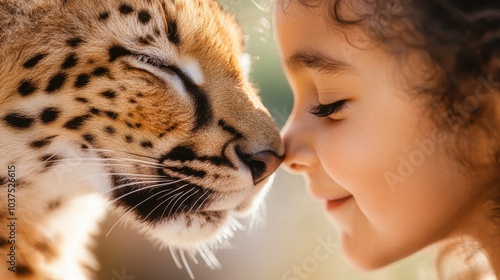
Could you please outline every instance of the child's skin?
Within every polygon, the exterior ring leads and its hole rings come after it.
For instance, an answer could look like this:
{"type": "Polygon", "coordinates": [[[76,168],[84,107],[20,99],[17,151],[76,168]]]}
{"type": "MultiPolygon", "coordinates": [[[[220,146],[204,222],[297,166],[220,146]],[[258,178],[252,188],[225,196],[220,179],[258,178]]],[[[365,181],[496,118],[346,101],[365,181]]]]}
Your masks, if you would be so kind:
{"type": "MultiPolygon", "coordinates": [[[[362,269],[373,269],[395,262],[429,245],[447,238],[461,236],[473,236],[483,243],[498,272],[500,268],[499,256],[495,255],[488,232],[495,232],[494,236],[498,237],[498,232],[489,220],[487,205],[481,197],[490,174],[472,174],[443,150],[453,142],[453,137],[439,130],[424,109],[426,99],[412,95],[404,85],[406,76],[401,75],[402,70],[417,80],[419,76],[418,69],[426,69],[418,52],[411,56],[416,60],[402,62],[403,68],[397,64],[397,59],[373,44],[372,40],[356,29],[343,30],[341,26],[334,27],[331,22],[326,22],[323,7],[307,7],[293,0],[285,7],[277,0],[274,9],[275,30],[284,70],[293,91],[294,107],[283,132],[286,150],[285,169],[304,176],[312,196],[324,204],[326,214],[338,230],[343,254],[349,262],[362,269]],[[323,109],[323,117],[316,116],[310,112],[316,105],[337,103],[337,108],[323,109]],[[355,47],[347,42],[346,37],[352,40],[355,47]]],[[[477,144],[482,142],[478,135],[477,144]]]]}

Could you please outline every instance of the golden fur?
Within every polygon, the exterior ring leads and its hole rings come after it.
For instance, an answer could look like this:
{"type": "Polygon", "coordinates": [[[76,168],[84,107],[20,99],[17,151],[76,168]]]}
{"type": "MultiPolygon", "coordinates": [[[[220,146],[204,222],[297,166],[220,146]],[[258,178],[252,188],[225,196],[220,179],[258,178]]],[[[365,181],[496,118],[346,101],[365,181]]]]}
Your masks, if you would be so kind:
{"type": "Polygon", "coordinates": [[[15,250],[16,273],[7,270],[5,262],[0,266],[0,279],[87,279],[96,265],[89,256],[85,245],[107,206],[118,211],[123,218],[161,246],[203,250],[220,241],[221,232],[227,231],[233,215],[251,211],[261,195],[270,175],[278,165],[284,153],[277,128],[245,75],[240,63],[244,53],[241,30],[232,16],[222,10],[218,2],[203,0],[79,1],[73,0],[0,0],[0,222],[0,253],[3,257],[11,251],[9,241],[13,241],[6,226],[8,217],[16,217],[15,250]],[[15,214],[10,216],[6,203],[10,189],[15,189],[15,214]],[[14,167],[15,172],[8,173],[8,167],[14,167]]]}

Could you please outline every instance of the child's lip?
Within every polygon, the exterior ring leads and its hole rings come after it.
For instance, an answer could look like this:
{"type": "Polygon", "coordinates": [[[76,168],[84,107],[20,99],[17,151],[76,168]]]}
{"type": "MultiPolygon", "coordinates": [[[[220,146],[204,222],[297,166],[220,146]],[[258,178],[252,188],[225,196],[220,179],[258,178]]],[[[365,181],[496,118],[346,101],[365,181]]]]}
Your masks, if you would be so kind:
{"type": "Polygon", "coordinates": [[[336,209],[342,206],[343,205],[353,197],[352,195],[348,195],[348,196],[341,197],[333,199],[327,200],[326,203],[326,207],[328,211],[331,211],[336,209]]]}
{"type": "Polygon", "coordinates": [[[321,189],[319,189],[311,188],[311,192],[313,197],[318,200],[323,201],[331,201],[340,200],[349,197],[353,196],[352,195],[351,193],[346,193],[345,191],[341,193],[335,194],[323,192],[318,191],[321,189]]]}

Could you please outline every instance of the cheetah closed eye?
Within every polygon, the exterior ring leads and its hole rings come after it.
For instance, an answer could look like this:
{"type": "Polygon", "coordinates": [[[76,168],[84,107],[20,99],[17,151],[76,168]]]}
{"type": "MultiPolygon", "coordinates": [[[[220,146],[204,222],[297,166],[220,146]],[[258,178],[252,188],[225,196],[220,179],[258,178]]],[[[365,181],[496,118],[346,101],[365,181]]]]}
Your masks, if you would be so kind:
{"type": "Polygon", "coordinates": [[[120,221],[126,221],[159,245],[206,252],[233,227],[234,216],[251,213],[265,191],[271,175],[280,163],[284,152],[277,128],[242,70],[240,61],[244,54],[241,31],[234,19],[213,0],[0,0],[0,221],[0,253],[4,259],[14,250],[15,254],[0,266],[0,279],[88,279],[91,275],[87,268],[94,265],[85,245],[107,207],[119,211],[120,221]],[[15,237],[5,224],[9,217],[15,217],[15,237]],[[15,204],[10,210],[7,201],[12,198],[15,204]]]}

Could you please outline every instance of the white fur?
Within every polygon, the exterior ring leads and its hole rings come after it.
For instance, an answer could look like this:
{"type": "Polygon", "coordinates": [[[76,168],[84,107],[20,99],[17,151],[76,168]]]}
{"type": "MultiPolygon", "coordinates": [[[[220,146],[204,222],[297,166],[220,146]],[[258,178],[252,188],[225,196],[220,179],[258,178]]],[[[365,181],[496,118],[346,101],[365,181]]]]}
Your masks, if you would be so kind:
{"type": "Polygon", "coordinates": [[[200,65],[196,59],[188,57],[184,57],[178,60],[182,61],[180,63],[180,68],[199,86],[200,86],[204,83],[205,79],[201,68],[200,65]]]}

